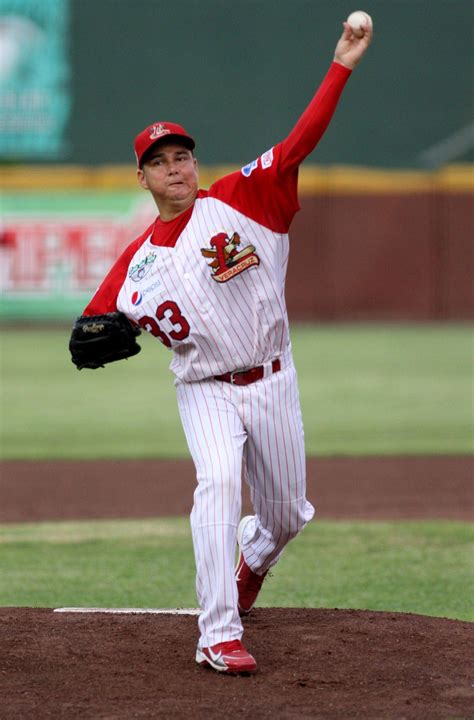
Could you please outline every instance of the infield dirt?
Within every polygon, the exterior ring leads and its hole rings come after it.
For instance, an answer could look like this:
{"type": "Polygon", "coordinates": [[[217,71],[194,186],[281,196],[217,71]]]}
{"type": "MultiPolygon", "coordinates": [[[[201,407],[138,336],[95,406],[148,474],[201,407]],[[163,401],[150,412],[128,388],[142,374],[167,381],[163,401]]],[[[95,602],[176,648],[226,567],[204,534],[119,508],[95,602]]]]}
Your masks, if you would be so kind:
{"type": "MultiPolygon", "coordinates": [[[[196,478],[192,463],[186,460],[101,460],[94,461],[3,461],[0,465],[0,522],[29,522],[54,520],[134,518],[189,515],[196,478]]],[[[474,466],[473,458],[468,456],[307,458],[308,497],[317,509],[317,518],[376,520],[413,519],[432,519],[473,520],[472,481],[474,466]]],[[[247,488],[243,482],[244,513],[251,510],[247,488]]]]}
{"type": "MultiPolygon", "coordinates": [[[[58,614],[49,609],[0,608],[0,720],[80,719],[85,720],[126,720],[134,718],[231,719],[235,718],[343,720],[467,720],[474,717],[474,693],[472,671],[472,623],[407,614],[331,609],[257,608],[245,622],[245,643],[258,660],[259,672],[251,677],[227,677],[198,667],[193,660],[197,638],[196,618],[191,616],[150,615],[58,614]]],[[[94,517],[140,517],[186,514],[190,509],[194,479],[189,462],[128,461],[104,463],[1,463],[0,522],[17,522],[94,517]]],[[[308,461],[309,495],[318,505],[320,517],[373,519],[422,518],[472,519],[471,488],[472,458],[439,458],[329,459],[308,461]]]]}

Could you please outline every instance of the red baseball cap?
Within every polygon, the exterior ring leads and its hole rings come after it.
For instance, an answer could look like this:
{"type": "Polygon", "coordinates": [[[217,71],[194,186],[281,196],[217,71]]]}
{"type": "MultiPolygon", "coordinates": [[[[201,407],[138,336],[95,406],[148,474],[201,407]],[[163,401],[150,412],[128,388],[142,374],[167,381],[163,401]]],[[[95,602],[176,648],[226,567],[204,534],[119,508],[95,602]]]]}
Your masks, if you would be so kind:
{"type": "Polygon", "coordinates": [[[151,125],[146,127],[140,134],[136,136],[134,143],[134,148],[137,161],[137,166],[141,167],[143,158],[146,152],[156,143],[164,139],[168,140],[175,139],[180,141],[186,147],[192,151],[195,147],[195,141],[180,124],[165,122],[156,122],[151,125]]]}

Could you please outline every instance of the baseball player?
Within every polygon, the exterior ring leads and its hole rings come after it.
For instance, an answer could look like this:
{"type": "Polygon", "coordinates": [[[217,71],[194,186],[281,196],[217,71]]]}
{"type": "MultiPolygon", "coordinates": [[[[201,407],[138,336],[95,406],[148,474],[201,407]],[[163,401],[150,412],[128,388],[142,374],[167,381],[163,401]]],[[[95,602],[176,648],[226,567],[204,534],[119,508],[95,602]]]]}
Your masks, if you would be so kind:
{"type": "Polygon", "coordinates": [[[74,326],[70,346],[75,365],[94,368],[140,351],[135,339],[141,328],[149,332],[174,353],[170,367],[174,374],[180,416],[197,475],[191,521],[197,575],[196,588],[201,610],[196,662],[224,673],[252,673],[258,664],[242,643],[242,617],[251,611],[268,570],[275,565],[288,542],[312,519],[315,510],[306,498],[304,440],[296,374],[291,351],[284,288],[289,249],[288,230],[299,205],[297,195],[298,167],[316,146],[331,119],[347,79],[369,45],[372,33],[368,25],[359,39],[345,22],[343,33],[336,46],[334,61],[313,99],[288,136],[241,169],[218,180],[207,191],[198,189],[198,167],[194,155],[195,141],[182,126],[169,122],[154,122],[135,137],[138,183],[153,196],[160,215],[121,255],[74,326]],[[240,520],[242,475],[248,484],[255,514],[240,520]],[[237,540],[240,554],[238,564],[233,568],[237,540]]]}

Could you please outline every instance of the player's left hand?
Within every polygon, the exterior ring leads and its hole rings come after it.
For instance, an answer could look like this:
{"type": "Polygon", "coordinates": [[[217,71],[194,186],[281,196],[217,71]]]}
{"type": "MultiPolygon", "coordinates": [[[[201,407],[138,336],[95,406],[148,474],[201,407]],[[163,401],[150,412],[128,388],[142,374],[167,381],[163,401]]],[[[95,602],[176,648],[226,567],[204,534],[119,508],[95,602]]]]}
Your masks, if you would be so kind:
{"type": "Polygon", "coordinates": [[[141,332],[139,327],[131,323],[127,317],[121,312],[111,312],[102,315],[80,316],[74,324],[69,344],[72,361],[79,370],[85,368],[96,369],[109,363],[136,355],[141,349],[135,339],[141,332]]]}
{"type": "Polygon", "coordinates": [[[372,40],[373,34],[372,28],[367,24],[364,28],[364,35],[359,38],[354,35],[350,26],[347,22],[343,22],[344,29],[335,49],[334,61],[339,63],[352,70],[360,61],[365,53],[372,40]]]}

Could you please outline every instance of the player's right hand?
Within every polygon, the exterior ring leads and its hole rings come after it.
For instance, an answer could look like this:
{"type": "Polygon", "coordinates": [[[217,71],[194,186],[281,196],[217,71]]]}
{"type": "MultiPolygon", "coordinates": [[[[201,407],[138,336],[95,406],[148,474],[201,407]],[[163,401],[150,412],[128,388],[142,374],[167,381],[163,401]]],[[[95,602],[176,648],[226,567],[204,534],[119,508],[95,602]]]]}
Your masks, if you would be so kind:
{"type": "Polygon", "coordinates": [[[373,35],[373,29],[367,24],[364,28],[364,35],[359,38],[354,35],[350,26],[347,22],[343,22],[344,29],[335,49],[334,61],[352,70],[360,61],[371,43],[373,35]]]}

